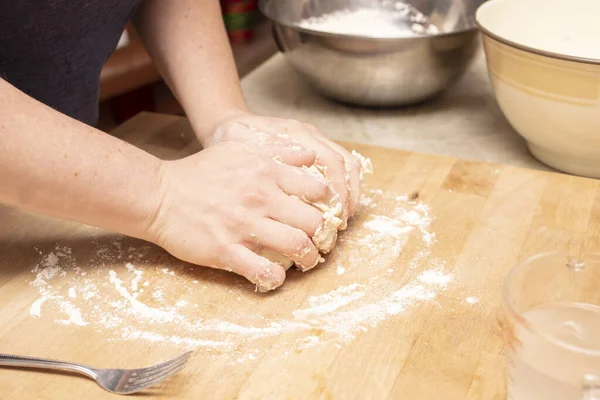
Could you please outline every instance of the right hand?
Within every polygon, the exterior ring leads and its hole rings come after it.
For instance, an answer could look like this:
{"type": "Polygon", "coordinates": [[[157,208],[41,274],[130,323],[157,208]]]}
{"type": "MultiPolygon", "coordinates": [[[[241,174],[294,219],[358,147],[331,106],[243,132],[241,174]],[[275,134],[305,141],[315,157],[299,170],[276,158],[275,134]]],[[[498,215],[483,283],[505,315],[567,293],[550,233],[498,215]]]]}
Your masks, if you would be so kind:
{"type": "Polygon", "coordinates": [[[320,256],[311,238],[322,222],[322,213],[315,208],[298,199],[302,197],[312,201],[326,200],[333,195],[327,186],[304,172],[301,166],[311,166],[315,161],[315,153],[267,143],[258,152],[256,147],[241,143],[221,143],[181,160],[163,162],[158,180],[159,205],[145,236],[178,258],[191,263],[236,272],[257,285],[260,291],[272,290],[282,285],[286,275],[283,267],[256,254],[262,249],[271,249],[284,255],[301,265],[310,267],[317,264],[320,256]],[[273,161],[274,156],[280,156],[283,163],[273,161]]]}

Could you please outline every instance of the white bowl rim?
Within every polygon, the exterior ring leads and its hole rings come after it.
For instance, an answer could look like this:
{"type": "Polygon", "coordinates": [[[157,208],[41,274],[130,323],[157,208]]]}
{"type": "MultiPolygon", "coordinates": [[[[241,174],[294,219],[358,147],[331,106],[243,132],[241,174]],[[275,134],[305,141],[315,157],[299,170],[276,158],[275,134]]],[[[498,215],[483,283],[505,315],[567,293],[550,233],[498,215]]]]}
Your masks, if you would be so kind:
{"type": "Polygon", "coordinates": [[[572,56],[554,52],[539,49],[518,43],[504,38],[492,32],[483,26],[479,18],[479,15],[482,8],[487,6],[492,2],[488,0],[478,7],[475,13],[475,23],[482,33],[501,43],[517,49],[536,54],[560,60],[595,65],[600,65],[600,59],[572,56]]]}

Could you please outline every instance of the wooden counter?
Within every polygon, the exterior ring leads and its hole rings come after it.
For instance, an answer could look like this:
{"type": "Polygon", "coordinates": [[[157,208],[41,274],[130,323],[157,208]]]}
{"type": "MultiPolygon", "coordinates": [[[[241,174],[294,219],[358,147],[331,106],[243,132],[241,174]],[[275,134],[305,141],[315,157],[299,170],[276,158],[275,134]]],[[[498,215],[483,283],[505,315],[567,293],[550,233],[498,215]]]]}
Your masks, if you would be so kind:
{"type": "MultiPolygon", "coordinates": [[[[502,399],[504,394],[500,287],[505,274],[519,259],[545,250],[569,250],[576,253],[600,249],[600,200],[597,181],[558,174],[360,145],[351,146],[372,159],[376,174],[368,176],[365,208],[341,236],[339,245],[322,266],[306,274],[291,270],[283,288],[267,295],[256,293],[251,285],[234,274],[185,265],[152,245],[92,228],[37,216],[5,207],[0,207],[0,352],[64,359],[104,367],[138,367],[152,364],[192,348],[196,351],[185,369],[144,398],[185,399],[502,399]]],[[[1,399],[115,399],[86,378],[0,368],[1,399]]],[[[144,113],[120,127],[115,134],[159,156],[170,159],[199,150],[184,119],[144,113]]]]}

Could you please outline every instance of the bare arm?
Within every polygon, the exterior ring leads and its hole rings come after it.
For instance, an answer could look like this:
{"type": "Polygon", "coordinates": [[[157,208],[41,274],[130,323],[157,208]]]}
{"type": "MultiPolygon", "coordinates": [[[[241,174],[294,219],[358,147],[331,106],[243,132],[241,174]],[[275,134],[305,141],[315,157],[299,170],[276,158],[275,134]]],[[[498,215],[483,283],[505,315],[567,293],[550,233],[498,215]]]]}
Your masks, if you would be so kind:
{"type": "Polygon", "coordinates": [[[144,0],[134,19],[136,29],[172,90],[184,108],[197,136],[205,147],[214,143],[213,137],[219,139],[216,131],[228,122],[233,122],[241,132],[234,136],[245,137],[244,128],[249,127],[255,128],[248,134],[253,135],[256,128],[275,137],[283,133],[290,136],[289,146],[302,146],[317,153],[318,163],[327,167],[329,177],[343,204],[343,228],[347,219],[354,214],[360,194],[360,162],[345,149],[332,142],[315,127],[293,121],[251,115],[245,103],[231,50],[224,26],[219,0],[180,0],[176,1],[154,0],[144,0]]]}
{"type": "Polygon", "coordinates": [[[318,251],[308,237],[319,229],[320,212],[296,199],[304,194],[318,202],[328,198],[327,188],[309,176],[298,176],[296,168],[314,164],[314,153],[281,148],[275,144],[263,146],[263,151],[271,150],[271,154],[260,154],[250,145],[224,143],[180,160],[162,161],[139,149],[61,114],[42,104],[0,79],[0,202],[43,214],[96,226],[154,242],[181,259],[196,264],[233,271],[247,278],[262,290],[274,290],[286,279],[283,267],[253,253],[258,248],[272,249],[307,267],[317,265],[319,258],[318,251]],[[281,154],[286,165],[281,165],[272,158],[281,154]]]}
{"type": "Polygon", "coordinates": [[[160,165],[159,160],[137,148],[57,112],[28,96],[0,78],[0,173],[0,202],[19,207],[35,212],[96,226],[141,238],[157,208],[153,185],[160,165]]]}
{"type": "Polygon", "coordinates": [[[134,19],[135,27],[159,68],[163,76],[186,111],[196,133],[203,142],[210,135],[221,121],[236,114],[248,111],[240,86],[239,78],[223,22],[222,14],[218,0],[183,0],[175,1],[153,0],[144,0],[134,19]]]}

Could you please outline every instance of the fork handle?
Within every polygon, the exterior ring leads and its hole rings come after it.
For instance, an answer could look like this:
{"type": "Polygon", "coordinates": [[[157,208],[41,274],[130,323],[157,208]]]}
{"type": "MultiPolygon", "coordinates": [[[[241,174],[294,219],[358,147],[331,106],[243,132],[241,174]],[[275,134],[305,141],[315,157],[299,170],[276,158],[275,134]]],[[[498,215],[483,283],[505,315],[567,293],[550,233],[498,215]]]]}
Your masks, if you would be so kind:
{"type": "Polygon", "coordinates": [[[96,379],[98,374],[96,370],[86,365],[50,359],[30,357],[20,356],[0,353],[0,366],[27,368],[36,368],[74,372],[79,373],[87,376],[93,379],[96,379]]]}

